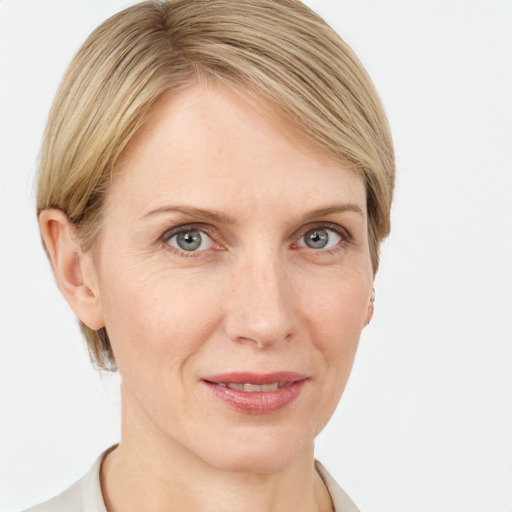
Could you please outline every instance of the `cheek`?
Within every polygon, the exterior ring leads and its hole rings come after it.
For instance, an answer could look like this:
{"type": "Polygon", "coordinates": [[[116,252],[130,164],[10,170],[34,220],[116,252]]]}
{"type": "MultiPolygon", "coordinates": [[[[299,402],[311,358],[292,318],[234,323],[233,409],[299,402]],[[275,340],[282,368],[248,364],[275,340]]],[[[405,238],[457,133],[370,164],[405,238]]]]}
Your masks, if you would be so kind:
{"type": "Polygon", "coordinates": [[[367,272],[341,272],[331,275],[328,279],[318,280],[300,294],[307,299],[307,313],[308,330],[319,354],[321,354],[323,368],[321,373],[325,378],[326,385],[330,388],[329,395],[336,403],[341,394],[351,371],[360,336],[366,320],[368,309],[368,298],[370,294],[372,283],[371,275],[367,272]]]}
{"type": "Polygon", "coordinates": [[[197,355],[203,342],[207,340],[218,324],[215,287],[211,280],[203,279],[198,275],[174,273],[168,271],[141,269],[119,264],[103,283],[102,305],[107,330],[120,371],[127,370],[131,367],[138,371],[147,364],[153,368],[160,366],[171,368],[182,366],[197,355]]]}
{"type": "Polygon", "coordinates": [[[338,343],[332,342],[328,344],[334,351],[339,344],[352,343],[358,340],[367,316],[372,283],[371,273],[363,269],[350,268],[332,272],[303,281],[308,284],[299,291],[304,310],[308,312],[309,319],[315,325],[318,332],[317,340],[336,338],[338,343]]]}
{"type": "Polygon", "coordinates": [[[338,287],[324,294],[325,299],[324,306],[316,311],[312,329],[316,347],[321,356],[321,369],[318,375],[322,398],[318,400],[316,413],[311,416],[315,418],[314,435],[322,430],[329,420],[337,407],[351,373],[366,313],[366,294],[361,291],[361,287],[354,288],[346,283],[339,283],[338,287]]]}

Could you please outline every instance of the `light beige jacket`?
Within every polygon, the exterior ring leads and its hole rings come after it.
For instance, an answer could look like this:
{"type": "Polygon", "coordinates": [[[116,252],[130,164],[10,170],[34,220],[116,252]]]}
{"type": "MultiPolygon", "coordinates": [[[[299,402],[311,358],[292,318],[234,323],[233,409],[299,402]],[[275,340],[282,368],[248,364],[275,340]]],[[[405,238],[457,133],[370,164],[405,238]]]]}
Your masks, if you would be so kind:
{"type": "MultiPolygon", "coordinates": [[[[102,461],[105,455],[109,450],[100,455],[86,475],[61,494],[50,500],[27,510],[24,512],[107,512],[102,496],[100,481],[100,469],[102,461]]],[[[348,496],[319,462],[316,462],[316,467],[327,487],[331,496],[334,506],[336,512],[359,512],[359,510],[348,496]]]]}

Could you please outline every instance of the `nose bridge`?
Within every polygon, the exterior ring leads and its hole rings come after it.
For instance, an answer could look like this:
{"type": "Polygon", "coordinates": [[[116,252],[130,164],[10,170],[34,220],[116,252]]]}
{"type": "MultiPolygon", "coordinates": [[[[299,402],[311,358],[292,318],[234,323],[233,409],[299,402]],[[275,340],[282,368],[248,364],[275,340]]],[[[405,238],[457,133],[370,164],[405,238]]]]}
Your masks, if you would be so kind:
{"type": "Polygon", "coordinates": [[[261,347],[284,341],[293,334],[293,322],[292,285],[284,262],[277,251],[273,251],[266,248],[241,259],[237,264],[237,268],[233,275],[232,293],[226,313],[226,330],[229,337],[234,341],[253,343],[261,347]]]}

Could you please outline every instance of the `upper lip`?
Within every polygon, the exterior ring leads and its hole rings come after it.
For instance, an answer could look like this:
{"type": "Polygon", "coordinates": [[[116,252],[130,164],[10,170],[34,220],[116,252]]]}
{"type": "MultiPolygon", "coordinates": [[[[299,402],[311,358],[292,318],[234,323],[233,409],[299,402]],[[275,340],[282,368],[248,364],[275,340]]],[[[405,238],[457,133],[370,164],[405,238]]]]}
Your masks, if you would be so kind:
{"type": "Polygon", "coordinates": [[[277,372],[268,373],[242,372],[234,372],[219,374],[205,377],[201,380],[217,384],[226,383],[243,384],[247,383],[259,385],[270,384],[277,382],[282,383],[291,383],[304,380],[308,377],[302,373],[287,371],[281,371],[277,372]]]}

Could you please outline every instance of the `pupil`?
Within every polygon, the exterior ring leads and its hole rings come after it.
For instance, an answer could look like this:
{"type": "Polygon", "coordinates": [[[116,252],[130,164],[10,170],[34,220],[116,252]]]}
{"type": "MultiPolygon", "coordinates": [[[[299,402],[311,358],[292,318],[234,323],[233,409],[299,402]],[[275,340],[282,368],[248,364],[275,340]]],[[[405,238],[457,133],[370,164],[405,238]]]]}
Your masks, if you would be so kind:
{"type": "Polygon", "coordinates": [[[316,229],[309,232],[306,238],[306,244],[311,248],[316,248],[314,249],[322,248],[326,246],[328,242],[328,232],[324,229],[316,229]]]}
{"type": "Polygon", "coordinates": [[[180,248],[186,251],[191,251],[195,250],[200,247],[201,243],[201,238],[200,233],[196,230],[189,231],[178,234],[177,239],[177,243],[180,248]]]}

